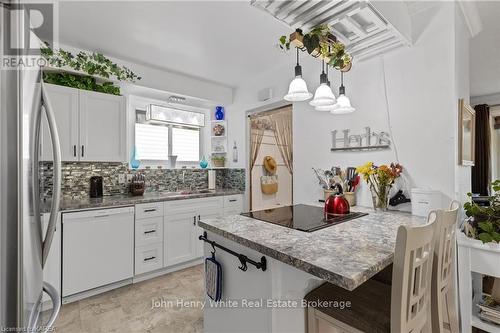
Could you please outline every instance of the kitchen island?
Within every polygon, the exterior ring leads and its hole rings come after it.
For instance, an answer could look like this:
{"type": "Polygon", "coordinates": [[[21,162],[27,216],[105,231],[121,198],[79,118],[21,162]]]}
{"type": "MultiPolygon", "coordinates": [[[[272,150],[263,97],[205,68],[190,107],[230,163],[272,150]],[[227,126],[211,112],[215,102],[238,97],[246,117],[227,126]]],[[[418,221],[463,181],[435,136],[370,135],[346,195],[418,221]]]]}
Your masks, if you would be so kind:
{"type": "MultiPolygon", "coordinates": [[[[206,230],[207,238],[259,262],[263,254],[267,260],[267,268],[264,272],[249,264],[247,272],[237,269],[240,264],[238,258],[217,249],[216,257],[223,267],[223,290],[221,307],[206,305],[204,311],[204,332],[305,332],[305,313],[301,300],[308,292],[326,281],[349,290],[353,290],[392,263],[393,259],[397,230],[400,225],[423,225],[427,221],[423,218],[400,212],[375,212],[369,208],[356,207],[355,211],[368,212],[369,215],[309,233],[238,215],[217,219],[200,221],[199,226],[206,230]]],[[[209,256],[213,248],[206,243],[204,255],[209,256]]],[[[336,300],[340,302],[349,300],[336,300]]]]}

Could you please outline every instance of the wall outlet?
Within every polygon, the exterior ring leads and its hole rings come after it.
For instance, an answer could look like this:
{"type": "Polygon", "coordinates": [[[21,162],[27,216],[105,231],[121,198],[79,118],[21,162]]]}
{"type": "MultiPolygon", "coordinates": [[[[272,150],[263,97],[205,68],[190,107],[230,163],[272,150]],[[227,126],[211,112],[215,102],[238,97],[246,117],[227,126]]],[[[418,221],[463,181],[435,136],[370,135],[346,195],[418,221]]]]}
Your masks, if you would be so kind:
{"type": "Polygon", "coordinates": [[[126,179],[126,175],[124,174],[119,174],[118,177],[118,183],[121,184],[125,184],[126,179]]]}
{"type": "Polygon", "coordinates": [[[127,174],[126,177],[128,183],[130,183],[132,181],[133,175],[134,174],[127,174]]]}

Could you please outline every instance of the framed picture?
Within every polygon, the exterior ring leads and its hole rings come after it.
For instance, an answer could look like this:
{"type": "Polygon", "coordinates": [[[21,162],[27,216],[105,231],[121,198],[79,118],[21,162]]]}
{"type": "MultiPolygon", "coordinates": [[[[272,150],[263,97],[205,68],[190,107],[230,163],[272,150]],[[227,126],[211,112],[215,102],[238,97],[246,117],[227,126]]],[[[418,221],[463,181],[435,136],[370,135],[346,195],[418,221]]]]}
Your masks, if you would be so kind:
{"type": "Polygon", "coordinates": [[[458,125],[459,133],[458,137],[459,141],[459,164],[466,166],[474,166],[475,148],[475,110],[461,99],[459,101],[459,127],[458,125]]]}

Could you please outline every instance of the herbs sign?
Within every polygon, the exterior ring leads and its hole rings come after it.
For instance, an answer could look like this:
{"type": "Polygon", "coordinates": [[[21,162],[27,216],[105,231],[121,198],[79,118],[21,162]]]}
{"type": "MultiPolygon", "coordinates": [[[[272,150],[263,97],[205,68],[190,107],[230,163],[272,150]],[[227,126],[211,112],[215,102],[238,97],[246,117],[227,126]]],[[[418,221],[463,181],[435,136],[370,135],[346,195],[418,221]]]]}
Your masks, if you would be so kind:
{"type": "Polygon", "coordinates": [[[337,130],[332,130],[332,146],[331,151],[365,150],[384,149],[390,148],[390,135],[386,132],[381,132],[377,133],[371,131],[370,127],[365,127],[365,133],[356,135],[354,134],[350,134],[350,129],[343,130],[343,136],[339,137],[337,135],[337,130]]]}

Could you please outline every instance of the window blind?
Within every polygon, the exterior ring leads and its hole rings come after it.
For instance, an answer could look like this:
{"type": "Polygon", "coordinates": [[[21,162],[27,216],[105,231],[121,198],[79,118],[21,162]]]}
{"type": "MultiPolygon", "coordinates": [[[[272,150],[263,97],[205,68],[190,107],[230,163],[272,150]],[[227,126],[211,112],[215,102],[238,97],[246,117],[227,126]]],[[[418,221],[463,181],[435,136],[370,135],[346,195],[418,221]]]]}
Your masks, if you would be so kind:
{"type": "Polygon", "coordinates": [[[172,155],[177,155],[177,160],[187,162],[196,162],[200,160],[200,134],[199,129],[172,127],[172,155]]]}
{"type": "Polygon", "coordinates": [[[164,126],[136,123],[135,126],[135,138],[136,158],[139,160],[168,160],[169,128],[164,126]]]}

